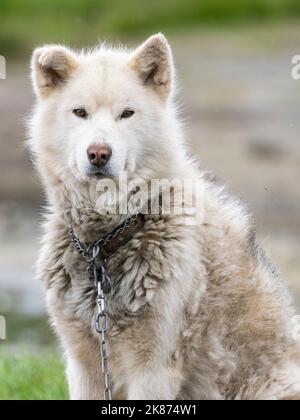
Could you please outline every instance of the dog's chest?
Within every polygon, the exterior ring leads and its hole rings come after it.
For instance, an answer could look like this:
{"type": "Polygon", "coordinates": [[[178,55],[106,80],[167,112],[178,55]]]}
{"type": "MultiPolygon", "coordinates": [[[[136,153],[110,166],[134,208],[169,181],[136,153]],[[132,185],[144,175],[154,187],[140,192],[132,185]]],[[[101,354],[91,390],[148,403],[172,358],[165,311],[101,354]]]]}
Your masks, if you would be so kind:
{"type": "MultiPolygon", "coordinates": [[[[169,268],[161,247],[158,243],[154,243],[142,237],[132,239],[129,244],[119,249],[113,256],[108,259],[107,266],[107,273],[111,282],[111,289],[106,295],[106,302],[109,315],[117,319],[122,317],[127,314],[134,315],[138,313],[140,309],[150,302],[154,295],[156,290],[162,282],[168,278],[169,274],[169,268]]],[[[88,270],[88,263],[70,247],[65,251],[64,260],[65,268],[70,277],[74,296],[79,303],[87,308],[93,308],[95,304],[96,292],[92,278],[90,278],[88,270]]]]}

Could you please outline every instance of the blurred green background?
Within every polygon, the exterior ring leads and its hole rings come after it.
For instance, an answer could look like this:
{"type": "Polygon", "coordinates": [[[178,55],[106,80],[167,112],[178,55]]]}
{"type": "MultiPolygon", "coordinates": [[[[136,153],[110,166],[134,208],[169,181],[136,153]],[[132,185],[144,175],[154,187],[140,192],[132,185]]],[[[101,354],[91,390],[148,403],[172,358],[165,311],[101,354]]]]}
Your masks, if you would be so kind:
{"type": "Polygon", "coordinates": [[[175,31],[184,31],[200,25],[224,25],[252,23],[289,18],[297,18],[300,14],[300,1],[293,0],[175,0],[86,0],[1,0],[0,5],[1,9],[0,22],[0,49],[3,54],[10,56],[22,55],[27,56],[33,44],[48,42],[70,43],[80,46],[95,42],[99,37],[116,36],[121,38],[154,31],[168,30],[175,31]]]}
{"type": "Polygon", "coordinates": [[[26,120],[34,103],[30,82],[29,62],[32,49],[44,43],[61,43],[75,47],[92,46],[102,40],[136,45],[154,32],[160,31],[166,34],[173,48],[181,89],[179,101],[182,105],[190,151],[199,157],[203,169],[212,171],[227,182],[238,195],[249,205],[256,218],[260,241],[271,254],[293,294],[296,306],[300,309],[300,184],[300,82],[291,79],[292,57],[300,53],[300,0],[151,0],[0,0],[0,55],[5,56],[7,63],[7,79],[0,82],[0,314],[7,318],[7,340],[0,341],[0,399],[65,399],[67,394],[59,346],[47,321],[42,283],[34,277],[34,266],[39,246],[40,224],[44,197],[25,146],[26,132],[26,120]]]}

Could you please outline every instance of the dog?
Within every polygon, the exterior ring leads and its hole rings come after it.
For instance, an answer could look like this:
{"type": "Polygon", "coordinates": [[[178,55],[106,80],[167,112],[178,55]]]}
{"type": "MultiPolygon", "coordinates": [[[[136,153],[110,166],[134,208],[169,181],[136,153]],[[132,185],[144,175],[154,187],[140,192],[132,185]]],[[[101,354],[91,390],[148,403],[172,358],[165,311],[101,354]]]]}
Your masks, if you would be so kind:
{"type": "MultiPolygon", "coordinates": [[[[145,213],[139,230],[131,231],[129,239],[114,250],[107,260],[107,270],[112,289],[104,295],[109,325],[106,337],[108,343],[110,380],[113,399],[145,400],[279,400],[300,398],[300,352],[299,339],[293,332],[293,321],[295,314],[289,293],[256,240],[252,219],[245,207],[219,183],[200,170],[198,163],[187,154],[184,133],[176,105],[176,77],[172,53],[168,42],[162,34],[152,36],[136,49],[114,48],[102,45],[93,50],[78,52],[60,45],[48,45],[35,49],[32,59],[32,80],[37,99],[30,123],[30,148],[48,200],[38,263],[38,274],[45,284],[50,317],[65,354],[67,375],[71,400],[101,400],[105,389],[102,376],[98,333],[94,325],[97,315],[96,302],[97,292],[87,273],[87,261],[78,253],[70,239],[70,228],[80,244],[92,244],[109,234],[135,214],[137,207],[131,203],[137,179],[147,186],[155,179],[168,181],[171,187],[170,210],[185,202],[174,192],[174,180],[191,180],[203,192],[198,211],[202,216],[189,223],[191,215],[186,212],[171,212],[145,213]],[[119,182],[125,172],[128,180],[127,214],[112,210],[110,204],[119,200],[106,197],[106,207],[102,199],[105,190],[96,186],[104,182],[119,182]]],[[[149,191],[139,194],[140,208],[144,209],[149,197],[149,191]]],[[[196,192],[188,187],[184,200],[194,202],[196,192]]]]}

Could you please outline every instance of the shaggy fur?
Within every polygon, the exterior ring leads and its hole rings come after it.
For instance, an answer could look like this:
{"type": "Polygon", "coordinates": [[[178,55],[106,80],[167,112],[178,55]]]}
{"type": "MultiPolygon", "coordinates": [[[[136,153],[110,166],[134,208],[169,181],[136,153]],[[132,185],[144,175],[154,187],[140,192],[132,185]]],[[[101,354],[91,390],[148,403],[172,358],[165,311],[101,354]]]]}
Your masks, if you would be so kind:
{"type": "MultiPolygon", "coordinates": [[[[291,320],[294,315],[289,294],[256,241],[252,222],[244,208],[219,185],[202,174],[186,153],[183,136],[174,105],[174,68],[170,47],[161,34],[152,37],[135,51],[105,48],[79,54],[60,46],[46,46],[35,51],[32,61],[33,83],[38,99],[31,125],[30,145],[47,194],[49,205],[44,226],[43,243],[38,263],[39,273],[45,284],[50,315],[65,352],[71,399],[102,399],[103,391],[99,354],[99,339],[94,329],[95,311],[95,290],[88,280],[85,261],[73,250],[67,228],[71,224],[81,241],[92,242],[111,230],[129,216],[104,214],[98,202],[97,180],[88,176],[86,150],[91,143],[105,141],[111,145],[113,153],[107,176],[117,180],[119,172],[126,170],[133,184],[138,177],[149,183],[151,179],[194,179],[204,189],[202,222],[197,227],[187,223],[188,215],[147,215],[144,229],[109,259],[108,268],[113,285],[112,292],[106,296],[110,322],[109,339],[109,358],[114,399],[298,399],[300,394],[300,347],[291,332],[291,320]],[[87,109],[89,117],[82,121],[71,113],[77,106],[87,109]],[[136,114],[127,121],[118,119],[121,111],[127,107],[134,109],[136,114]]],[[[173,208],[177,200],[173,197],[173,208]]]]}

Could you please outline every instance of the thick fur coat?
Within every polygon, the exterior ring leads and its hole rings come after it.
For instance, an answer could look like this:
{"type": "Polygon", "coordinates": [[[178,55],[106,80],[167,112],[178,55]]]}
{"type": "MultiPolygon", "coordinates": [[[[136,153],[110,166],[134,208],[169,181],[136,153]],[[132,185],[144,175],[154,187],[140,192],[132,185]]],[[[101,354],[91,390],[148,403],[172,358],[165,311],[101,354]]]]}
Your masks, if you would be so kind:
{"type": "MultiPolygon", "coordinates": [[[[49,201],[38,268],[47,289],[47,300],[50,316],[65,353],[71,399],[103,399],[103,387],[99,351],[99,338],[94,328],[96,291],[87,276],[86,263],[74,249],[70,241],[69,225],[83,242],[91,243],[114,228],[129,216],[104,212],[97,188],[98,179],[90,175],[86,151],[91,143],[108,143],[112,150],[111,161],[102,176],[116,180],[125,169],[133,190],[135,179],[141,179],[148,185],[152,179],[180,180],[193,179],[202,190],[201,223],[189,224],[187,214],[147,214],[144,228],[129,242],[118,250],[108,261],[108,270],[114,287],[106,297],[110,324],[108,336],[110,368],[114,399],[300,399],[300,347],[292,329],[293,309],[289,293],[257,243],[251,219],[243,206],[214,181],[208,178],[188,156],[174,101],[175,86],[172,54],[166,39],[158,33],[134,51],[104,47],[80,54],[60,46],[46,46],[35,50],[32,61],[33,82],[38,101],[31,122],[30,146],[49,201]],[[122,118],[123,109],[131,109],[130,118],[122,118]]],[[[174,196],[170,207],[175,208],[179,199],[174,196]]],[[[145,204],[149,198],[145,192],[140,201],[145,204]]],[[[129,206],[129,215],[135,211],[129,206]]],[[[192,189],[188,194],[194,197],[192,189]]]]}

